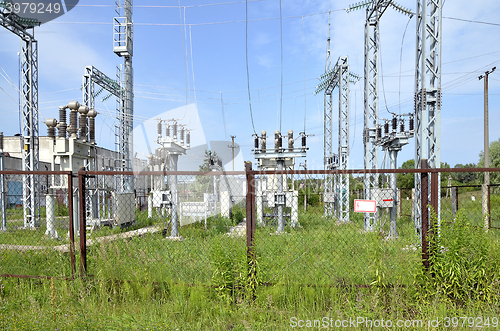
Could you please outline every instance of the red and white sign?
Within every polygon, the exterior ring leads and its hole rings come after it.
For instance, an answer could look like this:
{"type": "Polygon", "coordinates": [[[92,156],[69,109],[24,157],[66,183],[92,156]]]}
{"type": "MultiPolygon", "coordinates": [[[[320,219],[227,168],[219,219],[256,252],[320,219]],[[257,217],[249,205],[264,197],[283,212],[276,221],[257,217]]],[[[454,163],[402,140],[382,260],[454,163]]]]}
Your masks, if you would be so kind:
{"type": "Polygon", "coordinates": [[[354,212],[371,213],[375,213],[376,211],[376,204],[377,204],[375,200],[363,200],[355,199],[354,202],[354,212]]]}

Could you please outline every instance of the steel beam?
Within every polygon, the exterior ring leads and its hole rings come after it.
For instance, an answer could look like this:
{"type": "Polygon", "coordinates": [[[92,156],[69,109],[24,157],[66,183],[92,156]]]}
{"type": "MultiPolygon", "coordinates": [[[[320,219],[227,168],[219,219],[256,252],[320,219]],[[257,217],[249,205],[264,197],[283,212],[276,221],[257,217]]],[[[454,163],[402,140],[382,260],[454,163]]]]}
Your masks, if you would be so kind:
{"type": "MultiPolygon", "coordinates": [[[[432,0],[428,1],[417,0],[417,30],[415,97],[415,118],[416,122],[415,133],[415,168],[419,167],[422,159],[427,159],[429,168],[439,168],[441,163],[441,108],[442,104],[441,87],[441,53],[442,11],[442,0],[432,0]]],[[[419,176],[415,176],[415,218],[414,222],[417,236],[421,238],[422,218],[422,184],[419,176]]],[[[437,212],[437,225],[440,226],[440,201],[438,201],[437,212]]],[[[438,180],[438,193],[441,181],[438,180]]],[[[431,190],[425,190],[430,194],[431,190]]]]}

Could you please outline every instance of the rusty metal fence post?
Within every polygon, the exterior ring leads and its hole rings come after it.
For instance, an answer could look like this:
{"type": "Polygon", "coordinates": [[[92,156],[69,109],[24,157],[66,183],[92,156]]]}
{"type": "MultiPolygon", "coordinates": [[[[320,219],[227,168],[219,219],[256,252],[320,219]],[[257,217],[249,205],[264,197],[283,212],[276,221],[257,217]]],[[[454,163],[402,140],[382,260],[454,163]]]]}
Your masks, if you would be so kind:
{"type": "Polygon", "coordinates": [[[249,285],[250,295],[253,301],[256,297],[256,257],[254,244],[255,226],[256,228],[255,219],[255,175],[252,169],[252,162],[246,162],[245,166],[247,186],[246,199],[246,224],[247,246],[248,279],[249,285]]]}
{"type": "Polygon", "coordinates": [[[79,215],[80,249],[81,276],[83,277],[86,275],[87,269],[86,246],[86,224],[85,191],[86,190],[85,183],[85,177],[84,171],[80,170],[78,173],[79,197],[79,215]]]}
{"type": "MultiPolygon", "coordinates": [[[[421,227],[422,249],[422,258],[424,267],[428,270],[429,268],[429,254],[428,250],[429,250],[427,238],[429,227],[428,201],[428,173],[421,173],[421,227]]],[[[421,169],[427,169],[427,160],[422,158],[421,163],[421,169]]]]}
{"type": "Polygon", "coordinates": [[[74,238],[73,213],[73,189],[72,184],[73,176],[70,172],[67,176],[68,188],[68,203],[69,225],[69,241],[70,241],[69,245],[71,265],[71,276],[73,279],[76,271],[75,260],[74,238]]]}

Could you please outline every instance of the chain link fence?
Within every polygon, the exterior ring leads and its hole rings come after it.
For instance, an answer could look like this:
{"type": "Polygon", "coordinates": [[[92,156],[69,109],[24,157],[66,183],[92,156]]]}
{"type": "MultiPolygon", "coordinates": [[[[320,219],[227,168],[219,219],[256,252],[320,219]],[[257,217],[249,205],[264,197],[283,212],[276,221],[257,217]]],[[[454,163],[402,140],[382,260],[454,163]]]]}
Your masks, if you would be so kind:
{"type": "MultiPolygon", "coordinates": [[[[431,205],[441,212],[435,217],[442,223],[453,223],[457,214],[461,214],[477,227],[484,227],[482,196],[484,190],[481,185],[435,185],[438,172],[434,170],[421,175],[422,170],[398,170],[369,173],[362,171],[253,171],[249,169],[245,172],[151,172],[143,173],[99,172],[80,172],[78,176],[54,172],[33,174],[10,172],[1,172],[3,230],[0,234],[1,275],[53,276],[72,277],[76,268],[89,275],[107,280],[165,282],[180,284],[200,284],[214,288],[221,294],[233,299],[252,283],[251,288],[281,286],[349,286],[368,287],[381,283],[393,286],[412,286],[414,269],[421,265],[426,233],[430,230],[432,214],[426,206],[431,205]],[[36,205],[23,190],[23,180],[34,175],[39,190],[35,197],[36,205]],[[422,177],[422,203],[416,206],[415,179],[422,177]],[[370,189],[364,188],[368,177],[371,181],[370,189]],[[72,235],[78,242],[74,250],[72,235]],[[28,206],[38,214],[30,214],[28,206]]],[[[500,191],[498,185],[490,185],[488,204],[488,226],[493,229],[500,227],[500,191]]]]}
{"type": "Polygon", "coordinates": [[[0,171],[1,208],[2,220],[0,234],[0,274],[7,275],[73,277],[75,265],[74,248],[74,230],[78,224],[76,223],[71,227],[73,218],[71,214],[73,194],[71,187],[71,175],[66,172],[36,172],[0,171]],[[25,184],[28,180],[35,184],[31,192],[27,191],[25,184]]]}
{"type": "Polygon", "coordinates": [[[87,229],[87,273],[96,275],[100,274],[112,279],[134,280],[169,281],[190,284],[210,284],[214,278],[215,266],[224,259],[236,264],[238,254],[245,252],[246,179],[243,172],[227,174],[222,172],[195,173],[185,172],[155,172],[131,175],[118,174],[114,172],[96,172],[89,175],[81,176],[81,181],[87,183],[84,189],[84,204],[87,229]],[[128,188],[122,183],[132,183],[128,188]]]}

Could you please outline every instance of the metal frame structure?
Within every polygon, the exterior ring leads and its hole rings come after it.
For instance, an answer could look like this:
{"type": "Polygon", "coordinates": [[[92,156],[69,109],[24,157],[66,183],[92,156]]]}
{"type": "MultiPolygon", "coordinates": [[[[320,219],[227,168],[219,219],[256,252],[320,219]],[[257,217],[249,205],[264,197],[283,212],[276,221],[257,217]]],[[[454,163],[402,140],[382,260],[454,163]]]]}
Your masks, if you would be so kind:
{"type": "MultiPolygon", "coordinates": [[[[267,140],[266,131],[262,131],[261,137],[254,135],[255,148],[253,151],[255,158],[258,160],[260,169],[271,169],[281,172],[285,171],[286,163],[291,165],[295,164],[295,159],[301,157],[306,157],[306,139],[307,135],[303,132],[298,133],[302,143],[300,147],[294,147],[293,129],[288,131],[288,135],[282,136],[279,130],[275,130],[274,139],[275,144],[274,149],[268,149],[266,142],[267,140]],[[284,138],[288,140],[288,148],[283,147],[282,142],[284,138]],[[259,149],[259,139],[261,147],[259,149]]],[[[278,174],[276,177],[276,188],[266,188],[266,192],[270,192],[271,199],[266,202],[276,209],[271,215],[264,215],[263,210],[263,201],[262,196],[257,198],[257,211],[260,225],[265,225],[262,218],[270,216],[277,220],[277,234],[285,232],[285,219],[290,218],[289,226],[294,227],[298,226],[298,191],[295,198],[293,193],[287,192],[286,175],[278,174]],[[291,206],[292,209],[289,215],[284,214],[284,208],[291,206]]],[[[262,184],[260,189],[263,193],[262,184]]]]}
{"type": "MultiPolygon", "coordinates": [[[[37,41],[34,37],[34,27],[41,24],[35,19],[23,18],[13,13],[8,9],[7,2],[3,1],[0,4],[0,25],[20,37],[22,41],[22,48],[21,52],[22,56],[21,71],[22,87],[21,91],[22,99],[22,114],[23,121],[22,128],[23,146],[22,150],[23,170],[28,171],[39,171],[39,142],[38,89],[38,45],[37,41]],[[33,31],[28,32],[29,28],[33,31]]],[[[23,201],[24,227],[28,227],[33,228],[39,226],[40,210],[40,205],[39,201],[40,197],[39,187],[36,174],[23,175],[23,201]]]]}
{"type": "MultiPolygon", "coordinates": [[[[87,106],[90,109],[95,109],[95,100],[103,91],[107,91],[110,95],[103,98],[105,99],[112,95],[116,97],[118,105],[122,103],[123,93],[119,83],[109,77],[93,66],[86,66],[84,75],[83,76],[83,104],[87,106]],[[99,85],[100,89],[96,91],[95,85],[99,85]]],[[[107,194],[103,191],[99,192],[95,178],[86,177],[86,186],[89,190],[89,194],[86,194],[87,219],[93,220],[97,214],[100,219],[100,214],[97,210],[97,206],[101,201],[105,201],[104,195],[107,194]]],[[[94,164],[87,162],[85,166],[85,170],[89,171],[94,169],[98,171],[98,167],[96,159],[94,159],[94,164]]],[[[81,137],[90,142],[95,143],[90,135],[90,131],[87,127],[86,131],[87,137],[81,137]]]]}
{"type": "MultiPolygon", "coordinates": [[[[332,134],[333,128],[333,99],[331,93],[329,98],[326,92],[326,86],[325,86],[324,103],[324,170],[331,170],[336,167],[335,156],[333,153],[333,138],[332,134]]],[[[333,201],[334,183],[334,179],[333,175],[325,174],[324,193],[324,212],[325,216],[332,216],[334,207],[333,203],[326,202],[329,201],[333,201]]],[[[331,64],[331,52],[330,45],[331,41],[330,36],[330,17],[329,19],[327,45],[327,54],[325,74],[332,73],[331,64]]],[[[329,84],[327,81],[324,85],[329,84]]],[[[316,92],[320,91],[319,87],[316,92]]]]}
{"type": "MultiPolygon", "coordinates": [[[[441,64],[442,0],[433,0],[427,1],[417,0],[416,58],[415,83],[415,168],[420,168],[423,159],[427,159],[429,168],[439,168],[441,161],[441,109],[442,103],[441,80],[441,64]]],[[[421,238],[422,218],[421,212],[422,186],[419,176],[415,176],[415,202],[414,207],[415,217],[414,221],[417,236],[421,238]]],[[[438,218],[438,227],[440,222],[440,202],[436,211],[438,218]]],[[[438,192],[440,185],[440,177],[438,183],[438,192]]]]}
{"type": "MultiPolygon", "coordinates": [[[[177,171],[178,159],[180,155],[185,155],[190,148],[190,132],[184,129],[184,125],[180,125],[174,120],[164,120],[158,119],[158,134],[157,143],[161,146],[160,155],[165,154],[165,159],[169,162],[168,169],[175,172],[177,171]],[[172,121],[173,125],[166,124],[165,137],[162,136],[162,122],[169,122],[172,121]],[[179,126],[181,130],[177,130],[179,126]],[[172,130],[169,129],[171,125],[172,130]]],[[[176,240],[180,238],[179,233],[179,202],[178,181],[177,174],[172,174],[169,178],[169,189],[171,196],[171,234],[169,238],[176,240]]],[[[151,155],[151,161],[153,158],[151,155]]]]}
{"type": "MultiPolygon", "coordinates": [[[[347,10],[350,11],[367,7],[366,11],[364,53],[364,128],[363,132],[364,150],[364,169],[378,169],[378,147],[374,142],[376,135],[376,129],[379,121],[378,114],[378,104],[379,58],[380,40],[379,23],[380,19],[389,6],[406,15],[413,16],[412,12],[395,3],[391,0],[370,0],[350,6],[347,10]]],[[[370,187],[379,187],[378,176],[373,174],[367,174],[364,178],[364,193],[365,199],[370,199],[370,187]]],[[[372,231],[377,224],[378,214],[374,214],[364,213],[364,224],[365,230],[372,231]]]]}
{"type": "MultiPolygon", "coordinates": [[[[326,72],[321,78],[323,82],[317,88],[316,93],[325,90],[325,106],[324,115],[325,119],[324,138],[324,150],[325,170],[331,170],[335,169],[344,170],[348,169],[349,165],[349,97],[350,90],[349,83],[358,81],[350,78],[360,79],[349,72],[348,56],[341,56],[333,69],[326,72]],[[333,153],[332,143],[333,139],[332,132],[333,106],[333,90],[338,87],[339,93],[339,119],[338,154],[333,153]]],[[[339,174],[337,175],[325,175],[324,198],[325,216],[333,216],[334,213],[340,222],[349,222],[349,175],[339,174]]]]}
{"type": "MultiPolygon", "coordinates": [[[[122,159],[121,171],[132,171],[133,141],[133,70],[132,66],[133,46],[132,0],[115,0],[117,17],[114,18],[113,25],[114,30],[113,43],[113,51],[119,56],[124,58],[124,63],[119,68],[119,73],[118,73],[120,85],[123,90],[123,98],[119,106],[119,124],[118,151],[122,159]]],[[[129,176],[125,176],[120,182],[118,189],[124,192],[133,192],[134,188],[134,184],[133,179],[129,176]]]]}
{"type": "MultiPolygon", "coordinates": [[[[409,138],[414,136],[413,126],[414,126],[412,114],[403,114],[399,115],[394,115],[391,121],[385,119],[384,130],[386,135],[382,136],[382,125],[377,125],[376,135],[374,142],[377,146],[381,146],[384,151],[389,154],[390,165],[389,169],[397,169],[397,154],[408,142],[409,138]],[[404,116],[410,116],[408,130],[405,129],[404,120],[404,116]],[[390,130],[389,122],[392,122],[392,130],[390,130]]],[[[396,173],[390,173],[389,177],[390,177],[389,189],[385,189],[390,194],[384,194],[384,189],[374,188],[371,189],[375,191],[373,198],[381,203],[377,202],[378,206],[389,207],[390,209],[390,223],[389,238],[398,238],[397,227],[397,209],[399,204],[400,204],[397,186],[397,178],[396,173]],[[391,202],[386,204],[385,201],[391,202]]]]}

